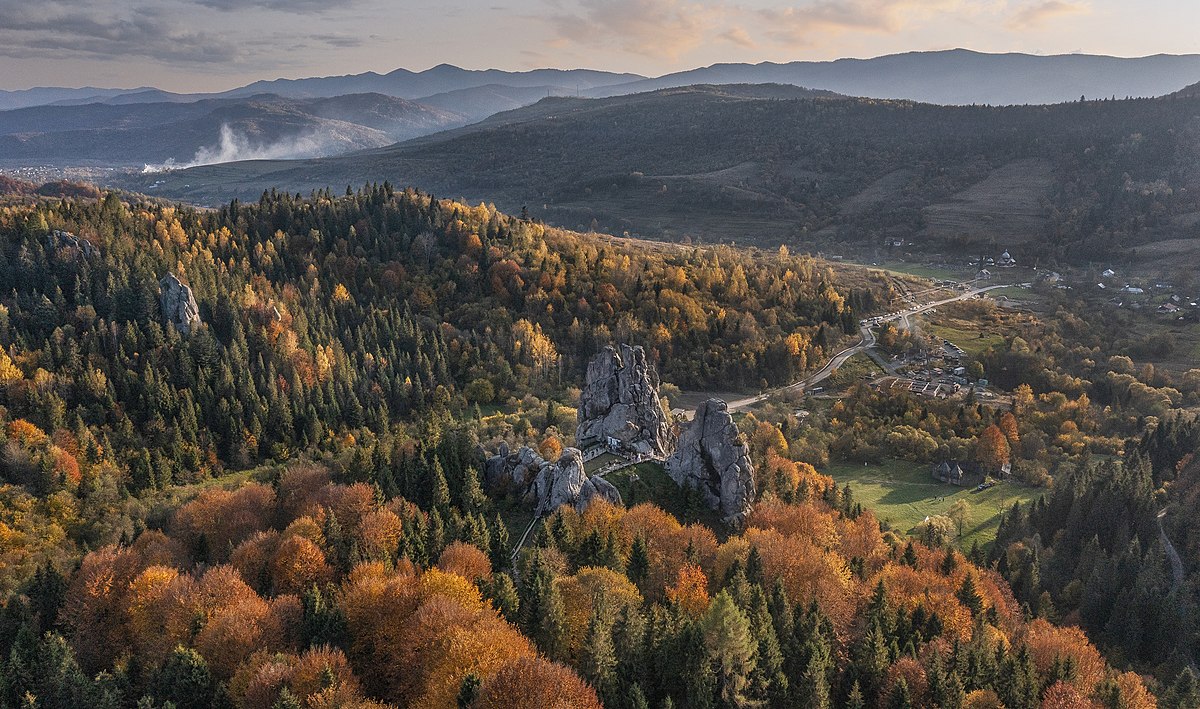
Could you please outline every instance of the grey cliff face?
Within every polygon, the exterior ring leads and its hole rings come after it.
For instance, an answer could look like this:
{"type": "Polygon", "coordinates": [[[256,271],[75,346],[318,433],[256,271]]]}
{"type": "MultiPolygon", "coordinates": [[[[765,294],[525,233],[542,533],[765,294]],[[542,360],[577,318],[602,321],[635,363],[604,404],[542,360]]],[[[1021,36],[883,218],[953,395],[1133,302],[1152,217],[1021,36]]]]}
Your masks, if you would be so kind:
{"type": "Polygon", "coordinates": [[[681,435],[677,451],[666,460],[667,472],[677,484],[701,490],[710,508],[719,510],[726,523],[736,526],[742,525],[752,509],[756,494],[754,474],[748,447],[741,437],[724,401],[717,399],[710,399],[700,405],[692,422],[681,435]]]}
{"type": "Polygon", "coordinates": [[[535,504],[539,515],[547,514],[563,504],[571,504],[581,512],[594,500],[601,499],[617,505],[623,504],[621,496],[616,487],[599,476],[588,477],[585,472],[582,454],[577,448],[566,448],[558,461],[551,463],[544,460],[530,447],[524,446],[513,453],[502,443],[497,454],[487,459],[484,465],[484,484],[491,494],[501,494],[514,489],[535,504]]]}
{"type": "Polygon", "coordinates": [[[557,462],[543,466],[533,482],[533,490],[537,503],[537,515],[548,514],[564,504],[574,504],[578,502],[585,484],[589,481],[584,469],[584,462],[580,450],[576,448],[566,448],[557,462]]]}
{"type": "Polygon", "coordinates": [[[199,310],[191,288],[183,283],[173,273],[169,273],[160,280],[160,303],[164,317],[183,334],[188,334],[195,325],[201,322],[199,310]]]}
{"type": "Polygon", "coordinates": [[[486,460],[484,468],[484,484],[490,492],[497,493],[512,487],[523,491],[530,485],[534,478],[547,463],[538,453],[528,446],[523,446],[514,453],[510,453],[508,445],[502,442],[498,454],[486,460]]]}
{"type": "Polygon", "coordinates": [[[618,348],[607,347],[589,362],[584,389],[580,396],[576,442],[582,449],[595,444],[606,445],[611,437],[625,451],[664,458],[672,449],[671,424],[660,403],[658,378],[653,368],[648,365],[643,347],[623,344],[618,348]]]}

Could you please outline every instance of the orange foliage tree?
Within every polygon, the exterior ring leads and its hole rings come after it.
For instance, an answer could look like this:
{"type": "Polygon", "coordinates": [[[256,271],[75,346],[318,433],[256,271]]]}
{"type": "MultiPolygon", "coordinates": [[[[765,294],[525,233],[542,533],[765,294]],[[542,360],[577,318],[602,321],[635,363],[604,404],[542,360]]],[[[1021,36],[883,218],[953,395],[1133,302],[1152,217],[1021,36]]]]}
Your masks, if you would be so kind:
{"type": "Polygon", "coordinates": [[[528,657],[508,663],[482,685],[479,696],[473,706],[477,709],[512,709],[516,707],[553,707],[557,709],[602,709],[595,691],[568,668],[540,657],[528,657]]]}
{"type": "Polygon", "coordinates": [[[675,584],[666,590],[667,599],[674,603],[686,614],[694,618],[699,618],[707,609],[709,602],[709,596],[707,588],[708,581],[702,569],[696,564],[688,563],[679,568],[675,584]]]}

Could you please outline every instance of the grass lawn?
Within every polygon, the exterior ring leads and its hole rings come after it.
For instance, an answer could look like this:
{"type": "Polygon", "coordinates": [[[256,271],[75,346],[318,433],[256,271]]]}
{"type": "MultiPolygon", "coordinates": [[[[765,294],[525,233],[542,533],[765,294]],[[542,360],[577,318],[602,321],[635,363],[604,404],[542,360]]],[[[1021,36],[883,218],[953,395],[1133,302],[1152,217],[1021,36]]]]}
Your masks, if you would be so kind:
{"type": "Polygon", "coordinates": [[[1039,300],[1042,298],[1041,294],[1031,289],[1023,288],[1016,286],[1012,286],[989,291],[986,296],[995,299],[1002,295],[1012,300],[1025,301],[1039,300]]]}
{"type": "Polygon", "coordinates": [[[930,476],[928,465],[903,461],[889,461],[882,465],[864,465],[851,463],[834,463],[820,471],[833,477],[839,486],[850,485],[855,500],[873,511],[880,520],[899,532],[907,534],[927,516],[943,514],[958,500],[966,500],[970,507],[962,538],[955,541],[966,551],[977,541],[982,547],[994,541],[999,524],[999,513],[1018,501],[1024,504],[1043,494],[1041,489],[1026,487],[1014,482],[1002,482],[986,491],[978,492],[972,487],[960,487],[934,481],[930,476]]]}
{"type": "Polygon", "coordinates": [[[617,456],[610,453],[603,453],[598,456],[590,460],[586,461],[584,465],[585,471],[589,476],[604,467],[618,460],[617,456]]]}
{"type": "Polygon", "coordinates": [[[831,390],[838,390],[849,387],[856,383],[863,381],[867,375],[873,377],[883,373],[870,357],[864,353],[858,353],[851,357],[828,378],[823,386],[831,390]]]}
{"type": "Polygon", "coordinates": [[[605,479],[614,485],[621,494],[627,508],[645,502],[652,502],[675,517],[682,523],[700,522],[720,535],[724,527],[718,513],[708,508],[677,485],[662,466],[653,462],[646,462],[605,475],[605,479]]]}
{"type": "Polygon", "coordinates": [[[1000,333],[983,331],[983,337],[980,336],[981,329],[962,329],[942,324],[935,324],[923,319],[920,325],[920,329],[943,339],[949,340],[963,349],[969,355],[976,356],[993,346],[1003,344],[1005,338],[1000,333]]]}
{"type": "Polygon", "coordinates": [[[967,269],[958,269],[942,268],[915,263],[903,262],[886,262],[877,267],[871,266],[867,268],[876,268],[896,273],[909,275],[936,280],[959,280],[970,276],[967,269]]]}

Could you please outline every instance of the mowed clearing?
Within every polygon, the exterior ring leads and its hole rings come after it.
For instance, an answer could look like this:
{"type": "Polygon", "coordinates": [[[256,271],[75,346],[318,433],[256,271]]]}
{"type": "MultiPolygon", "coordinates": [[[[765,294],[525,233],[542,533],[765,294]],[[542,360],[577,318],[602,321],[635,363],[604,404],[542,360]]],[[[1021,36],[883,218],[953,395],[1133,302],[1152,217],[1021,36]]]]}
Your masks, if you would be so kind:
{"type": "Polygon", "coordinates": [[[927,465],[893,460],[880,465],[866,465],[850,463],[833,463],[820,471],[834,478],[840,488],[849,483],[855,501],[872,510],[879,519],[901,534],[910,534],[927,516],[944,515],[955,502],[961,499],[968,503],[969,510],[962,537],[955,540],[961,549],[968,550],[977,541],[982,547],[994,541],[999,525],[999,514],[1016,502],[1029,503],[1044,493],[1043,489],[1027,487],[1015,482],[1002,482],[992,488],[977,492],[974,486],[962,487],[938,482],[932,479],[927,465]]]}

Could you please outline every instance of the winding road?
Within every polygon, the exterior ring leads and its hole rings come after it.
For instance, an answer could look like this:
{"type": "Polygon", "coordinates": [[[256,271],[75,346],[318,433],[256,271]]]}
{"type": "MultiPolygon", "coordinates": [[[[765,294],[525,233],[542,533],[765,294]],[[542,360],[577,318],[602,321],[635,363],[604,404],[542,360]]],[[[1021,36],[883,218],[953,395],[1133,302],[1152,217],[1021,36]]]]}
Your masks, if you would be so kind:
{"type": "Polygon", "coordinates": [[[856,354],[870,349],[875,345],[876,339],[872,328],[878,323],[897,321],[907,322],[910,317],[947,304],[968,299],[993,290],[1010,287],[1016,284],[998,284],[966,291],[954,297],[930,303],[883,317],[876,323],[863,324],[860,329],[860,342],[835,354],[826,365],[816,372],[792,384],[767,391],[757,395],[727,402],[727,409],[734,411],[749,407],[774,395],[790,391],[805,390],[830,377],[839,367],[856,354]]]}
{"type": "Polygon", "coordinates": [[[1163,545],[1171,567],[1173,580],[1172,590],[1179,588],[1184,583],[1185,577],[1184,569],[1181,557],[1173,544],[1167,535],[1164,523],[1164,519],[1168,511],[1166,507],[1158,512],[1157,519],[1161,541],[1163,545]]]}

